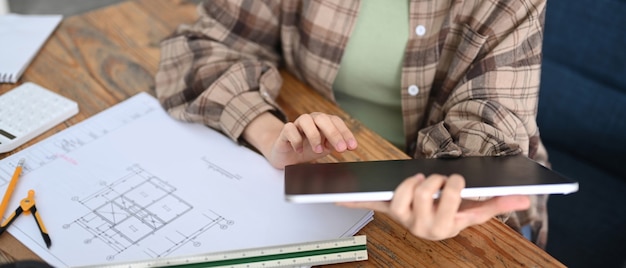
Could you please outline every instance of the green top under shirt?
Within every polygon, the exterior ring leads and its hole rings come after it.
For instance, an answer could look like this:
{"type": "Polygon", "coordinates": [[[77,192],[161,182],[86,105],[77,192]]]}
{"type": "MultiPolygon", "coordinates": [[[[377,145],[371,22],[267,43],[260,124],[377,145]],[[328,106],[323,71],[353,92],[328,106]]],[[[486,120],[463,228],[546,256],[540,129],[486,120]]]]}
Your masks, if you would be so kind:
{"type": "Polygon", "coordinates": [[[333,85],[336,100],[341,108],[368,127],[403,150],[405,142],[404,137],[401,104],[401,73],[405,47],[408,39],[408,31],[409,22],[408,13],[409,5],[408,1],[389,1],[370,0],[361,2],[356,24],[345,50],[338,73],[333,85]]]}

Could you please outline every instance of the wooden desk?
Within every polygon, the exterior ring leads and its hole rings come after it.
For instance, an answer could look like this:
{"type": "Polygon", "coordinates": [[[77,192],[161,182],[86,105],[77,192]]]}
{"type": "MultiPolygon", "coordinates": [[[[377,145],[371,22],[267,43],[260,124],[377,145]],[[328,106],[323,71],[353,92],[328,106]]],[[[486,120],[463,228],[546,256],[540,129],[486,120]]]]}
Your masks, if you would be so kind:
{"type": "MultiPolygon", "coordinates": [[[[32,81],[77,101],[80,107],[79,114],[20,148],[24,148],[85,119],[139,92],[144,91],[154,94],[154,78],[159,60],[159,42],[182,23],[191,23],[196,19],[195,5],[178,0],[135,0],[65,19],[27,70],[19,82],[32,81]]],[[[437,242],[418,239],[384,215],[376,214],[375,219],[358,233],[367,235],[369,257],[368,261],[331,265],[335,267],[352,267],[356,266],[377,267],[463,267],[467,266],[496,267],[502,266],[551,267],[564,267],[558,261],[497,220],[492,220],[483,225],[467,229],[455,238],[437,242]]],[[[334,105],[313,92],[289,74],[284,73],[285,83],[279,100],[292,120],[298,114],[305,112],[322,111],[339,115],[348,121],[359,142],[359,149],[354,152],[332,155],[321,160],[326,162],[339,161],[398,159],[409,158],[405,154],[349,117],[334,105]]],[[[0,249],[13,259],[39,259],[36,255],[7,233],[0,236],[0,249]]],[[[18,85],[1,84],[0,93],[4,93],[18,85]]],[[[9,155],[0,154],[0,159],[9,155]]]]}

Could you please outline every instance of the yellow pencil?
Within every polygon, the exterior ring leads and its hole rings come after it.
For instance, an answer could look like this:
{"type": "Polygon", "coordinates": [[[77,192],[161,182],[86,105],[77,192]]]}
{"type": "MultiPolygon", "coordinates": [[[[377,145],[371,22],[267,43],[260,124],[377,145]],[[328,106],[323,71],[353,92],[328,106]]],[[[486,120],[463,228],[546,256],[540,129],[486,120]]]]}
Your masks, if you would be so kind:
{"type": "Polygon", "coordinates": [[[21,158],[19,161],[12,178],[9,184],[4,196],[1,204],[0,205],[0,218],[3,218],[5,212],[9,202],[14,190],[15,186],[17,183],[19,176],[21,175],[23,163],[24,163],[25,159],[21,158]]]}

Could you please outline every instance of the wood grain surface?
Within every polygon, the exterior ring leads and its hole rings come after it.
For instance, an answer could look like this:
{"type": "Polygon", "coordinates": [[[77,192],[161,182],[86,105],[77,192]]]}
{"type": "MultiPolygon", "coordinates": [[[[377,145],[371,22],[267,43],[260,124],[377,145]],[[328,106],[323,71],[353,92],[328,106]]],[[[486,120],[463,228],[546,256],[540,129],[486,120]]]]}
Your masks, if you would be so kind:
{"type": "MultiPolygon", "coordinates": [[[[0,95],[25,81],[32,81],[79,102],[79,114],[19,148],[16,152],[138,93],[144,91],[154,95],[154,78],[159,60],[159,42],[169,35],[180,23],[192,23],[196,17],[196,5],[181,0],[134,0],[64,19],[54,34],[48,41],[28,68],[18,84],[0,84],[0,95]]],[[[500,222],[494,219],[482,225],[466,229],[455,238],[434,242],[416,238],[399,225],[382,214],[375,214],[374,220],[358,233],[367,236],[369,260],[365,261],[331,265],[328,267],[564,267],[560,262],[500,222]]],[[[319,111],[339,115],[347,121],[357,137],[360,148],[352,152],[330,155],[319,162],[353,161],[395,159],[408,159],[408,156],[346,114],[333,104],[314,92],[287,72],[283,70],[284,82],[279,101],[290,118],[294,119],[301,113],[319,111]]],[[[12,258],[18,260],[39,259],[36,255],[6,232],[0,238],[0,263],[12,258]]],[[[7,157],[10,153],[0,154],[0,159],[7,157]]]]}

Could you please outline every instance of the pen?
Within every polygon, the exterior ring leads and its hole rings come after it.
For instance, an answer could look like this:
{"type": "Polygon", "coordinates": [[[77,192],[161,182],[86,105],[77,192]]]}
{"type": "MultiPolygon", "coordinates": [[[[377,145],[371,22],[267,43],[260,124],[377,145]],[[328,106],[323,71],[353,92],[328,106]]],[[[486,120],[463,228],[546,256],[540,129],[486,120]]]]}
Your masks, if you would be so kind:
{"type": "Polygon", "coordinates": [[[4,196],[1,204],[0,205],[0,219],[3,218],[6,209],[10,200],[10,198],[13,192],[18,179],[21,174],[22,170],[22,167],[25,160],[24,158],[23,158],[19,160],[18,165],[17,165],[12,178],[9,184],[4,196]]]}

